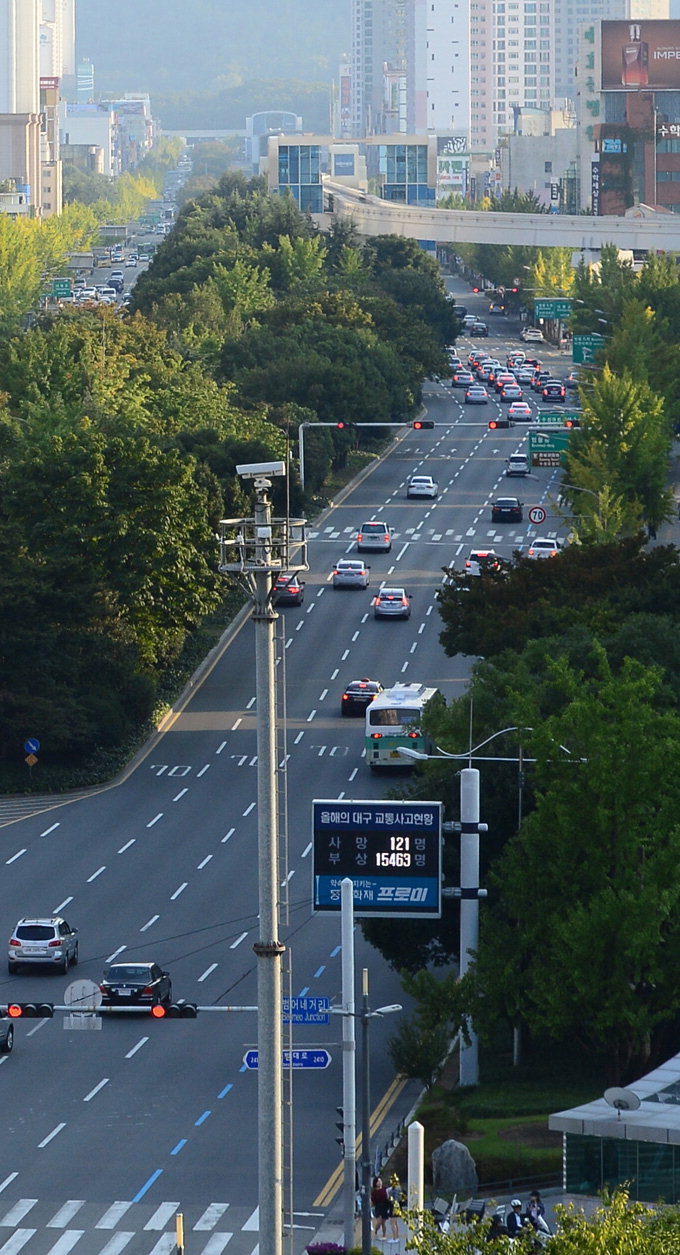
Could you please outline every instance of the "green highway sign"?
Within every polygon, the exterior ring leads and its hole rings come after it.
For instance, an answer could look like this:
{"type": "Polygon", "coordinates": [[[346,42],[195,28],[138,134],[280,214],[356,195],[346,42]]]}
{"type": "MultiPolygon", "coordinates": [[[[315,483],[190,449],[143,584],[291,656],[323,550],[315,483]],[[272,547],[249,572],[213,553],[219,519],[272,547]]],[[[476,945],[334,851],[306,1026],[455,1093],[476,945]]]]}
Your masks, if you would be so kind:
{"type": "Polygon", "coordinates": [[[58,299],[72,296],[72,287],[70,278],[57,278],[52,281],[52,298],[58,299]]]}
{"type": "Polygon", "coordinates": [[[538,412],[537,421],[539,425],[547,425],[551,426],[555,425],[564,426],[568,423],[574,423],[579,424],[582,417],[582,411],[578,409],[562,409],[560,410],[547,410],[538,412]]]}
{"type": "Polygon", "coordinates": [[[557,320],[561,319],[570,318],[572,311],[572,300],[563,298],[553,298],[549,299],[535,299],[535,314],[537,318],[541,318],[557,320]]]}
{"type": "Polygon", "coordinates": [[[585,364],[593,362],[597,353],[605,343],[605,337],[597,333],[590,333],[586,334],[576,334],[573,336],[572,351],[572,359],[575,364],[585,364]]]}
{"type": "Polygon", "coordinates": [[[533,431],[529,433],[529,451],[532,467],[556,467],[562,464],[563,455],[568,447],[570,434],[570,429],[564,429],[547,432],[537,432],[533,431]]]}

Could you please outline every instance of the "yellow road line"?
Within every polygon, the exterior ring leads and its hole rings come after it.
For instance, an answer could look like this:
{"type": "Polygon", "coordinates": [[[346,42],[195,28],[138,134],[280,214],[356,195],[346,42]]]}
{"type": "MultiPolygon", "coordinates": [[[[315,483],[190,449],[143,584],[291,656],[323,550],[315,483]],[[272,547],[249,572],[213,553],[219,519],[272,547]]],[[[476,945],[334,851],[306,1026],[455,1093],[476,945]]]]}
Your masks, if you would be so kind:
{"type": "MultiPolygon", "coordinates": [[[[406,1077],[398,1076],[393,1081],[370,1117],[370,1131],[372,1135],[376,1132],[408,1082],[406,1077]]],[[[333,1201],[342,1185],[345,1164],[341,1161],[333,1172],[313,1203],[314,1207],[327,1207],[333,1201]]],[[[359,1162],[362,1146],[362,1135],[359,1131],[356,1141],[356,1157],[359,1162]]]]}

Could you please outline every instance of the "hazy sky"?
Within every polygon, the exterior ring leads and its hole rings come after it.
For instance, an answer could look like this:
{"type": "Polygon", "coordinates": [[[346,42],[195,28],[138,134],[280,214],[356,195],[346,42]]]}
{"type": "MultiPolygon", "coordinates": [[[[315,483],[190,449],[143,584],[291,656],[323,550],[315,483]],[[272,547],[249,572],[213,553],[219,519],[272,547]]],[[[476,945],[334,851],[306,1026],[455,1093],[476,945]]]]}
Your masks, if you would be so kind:
{"type": "Polygon", "coordinates": [[[251,78],[301,78],[314,81],[336,79],[339,56],[350,44],[350,0],[77,0],[77,55],[89,57],[94,62],[97,91],[148,90],[152,92],[214,91],[251,78]]]}

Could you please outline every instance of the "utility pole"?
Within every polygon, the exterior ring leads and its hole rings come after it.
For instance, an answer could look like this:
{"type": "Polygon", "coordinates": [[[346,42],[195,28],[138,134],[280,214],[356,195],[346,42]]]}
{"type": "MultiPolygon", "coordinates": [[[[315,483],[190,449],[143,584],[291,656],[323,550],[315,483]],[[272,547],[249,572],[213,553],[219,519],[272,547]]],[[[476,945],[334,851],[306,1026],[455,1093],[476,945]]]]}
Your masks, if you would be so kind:
{"type": "Polygon", "coordinates": [[[272,477],[286,474],[283,461],[236,466],[240,477],[254,481],[255,497],[254,518],[225,520],[221,523],[220,570],[242,576],[252,596],[255,639],[256,708],[257,718],[258,887],[259,935],[253,948],[257,958],[258,1017],[258,1186],[260,1255],[283,1255],[283,1123],[282,960],[285,949],[279,938],[279,830],[276,747],[275,626],[278,616],[272,602],[273,585],[278,574],[307,568],[303,520],[273,519],[269,497],[272,477]]]}
{"type": "MultiPolygon", "coordinates": [[[[461,769],[460,778],[461,852],[460,857],[461,892],[460,911],[460,945],[459,974],[461,979],[469,969],[479,945],[479,807],[480,789],[479,770],[471,767],[461,769]]],[[[461,1086],[479,1084],[478,1036],[470,1019],[467,1027],[470,1046],[461,1041],[459,1057],[459,1082],[461,1086]]]]}

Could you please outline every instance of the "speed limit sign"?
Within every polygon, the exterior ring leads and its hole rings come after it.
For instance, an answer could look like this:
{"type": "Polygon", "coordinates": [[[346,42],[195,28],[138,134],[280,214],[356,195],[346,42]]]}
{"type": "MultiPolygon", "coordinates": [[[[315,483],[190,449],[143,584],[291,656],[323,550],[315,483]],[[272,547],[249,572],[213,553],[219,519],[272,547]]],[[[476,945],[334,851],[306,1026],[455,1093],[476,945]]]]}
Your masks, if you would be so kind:
{"type": "Polygon", "coordinates": [[[546,510],[541,505],[530,507],[528,513],[528,517],[531,523],[538,525],[545,522],[547,515],[546,510]]]}

